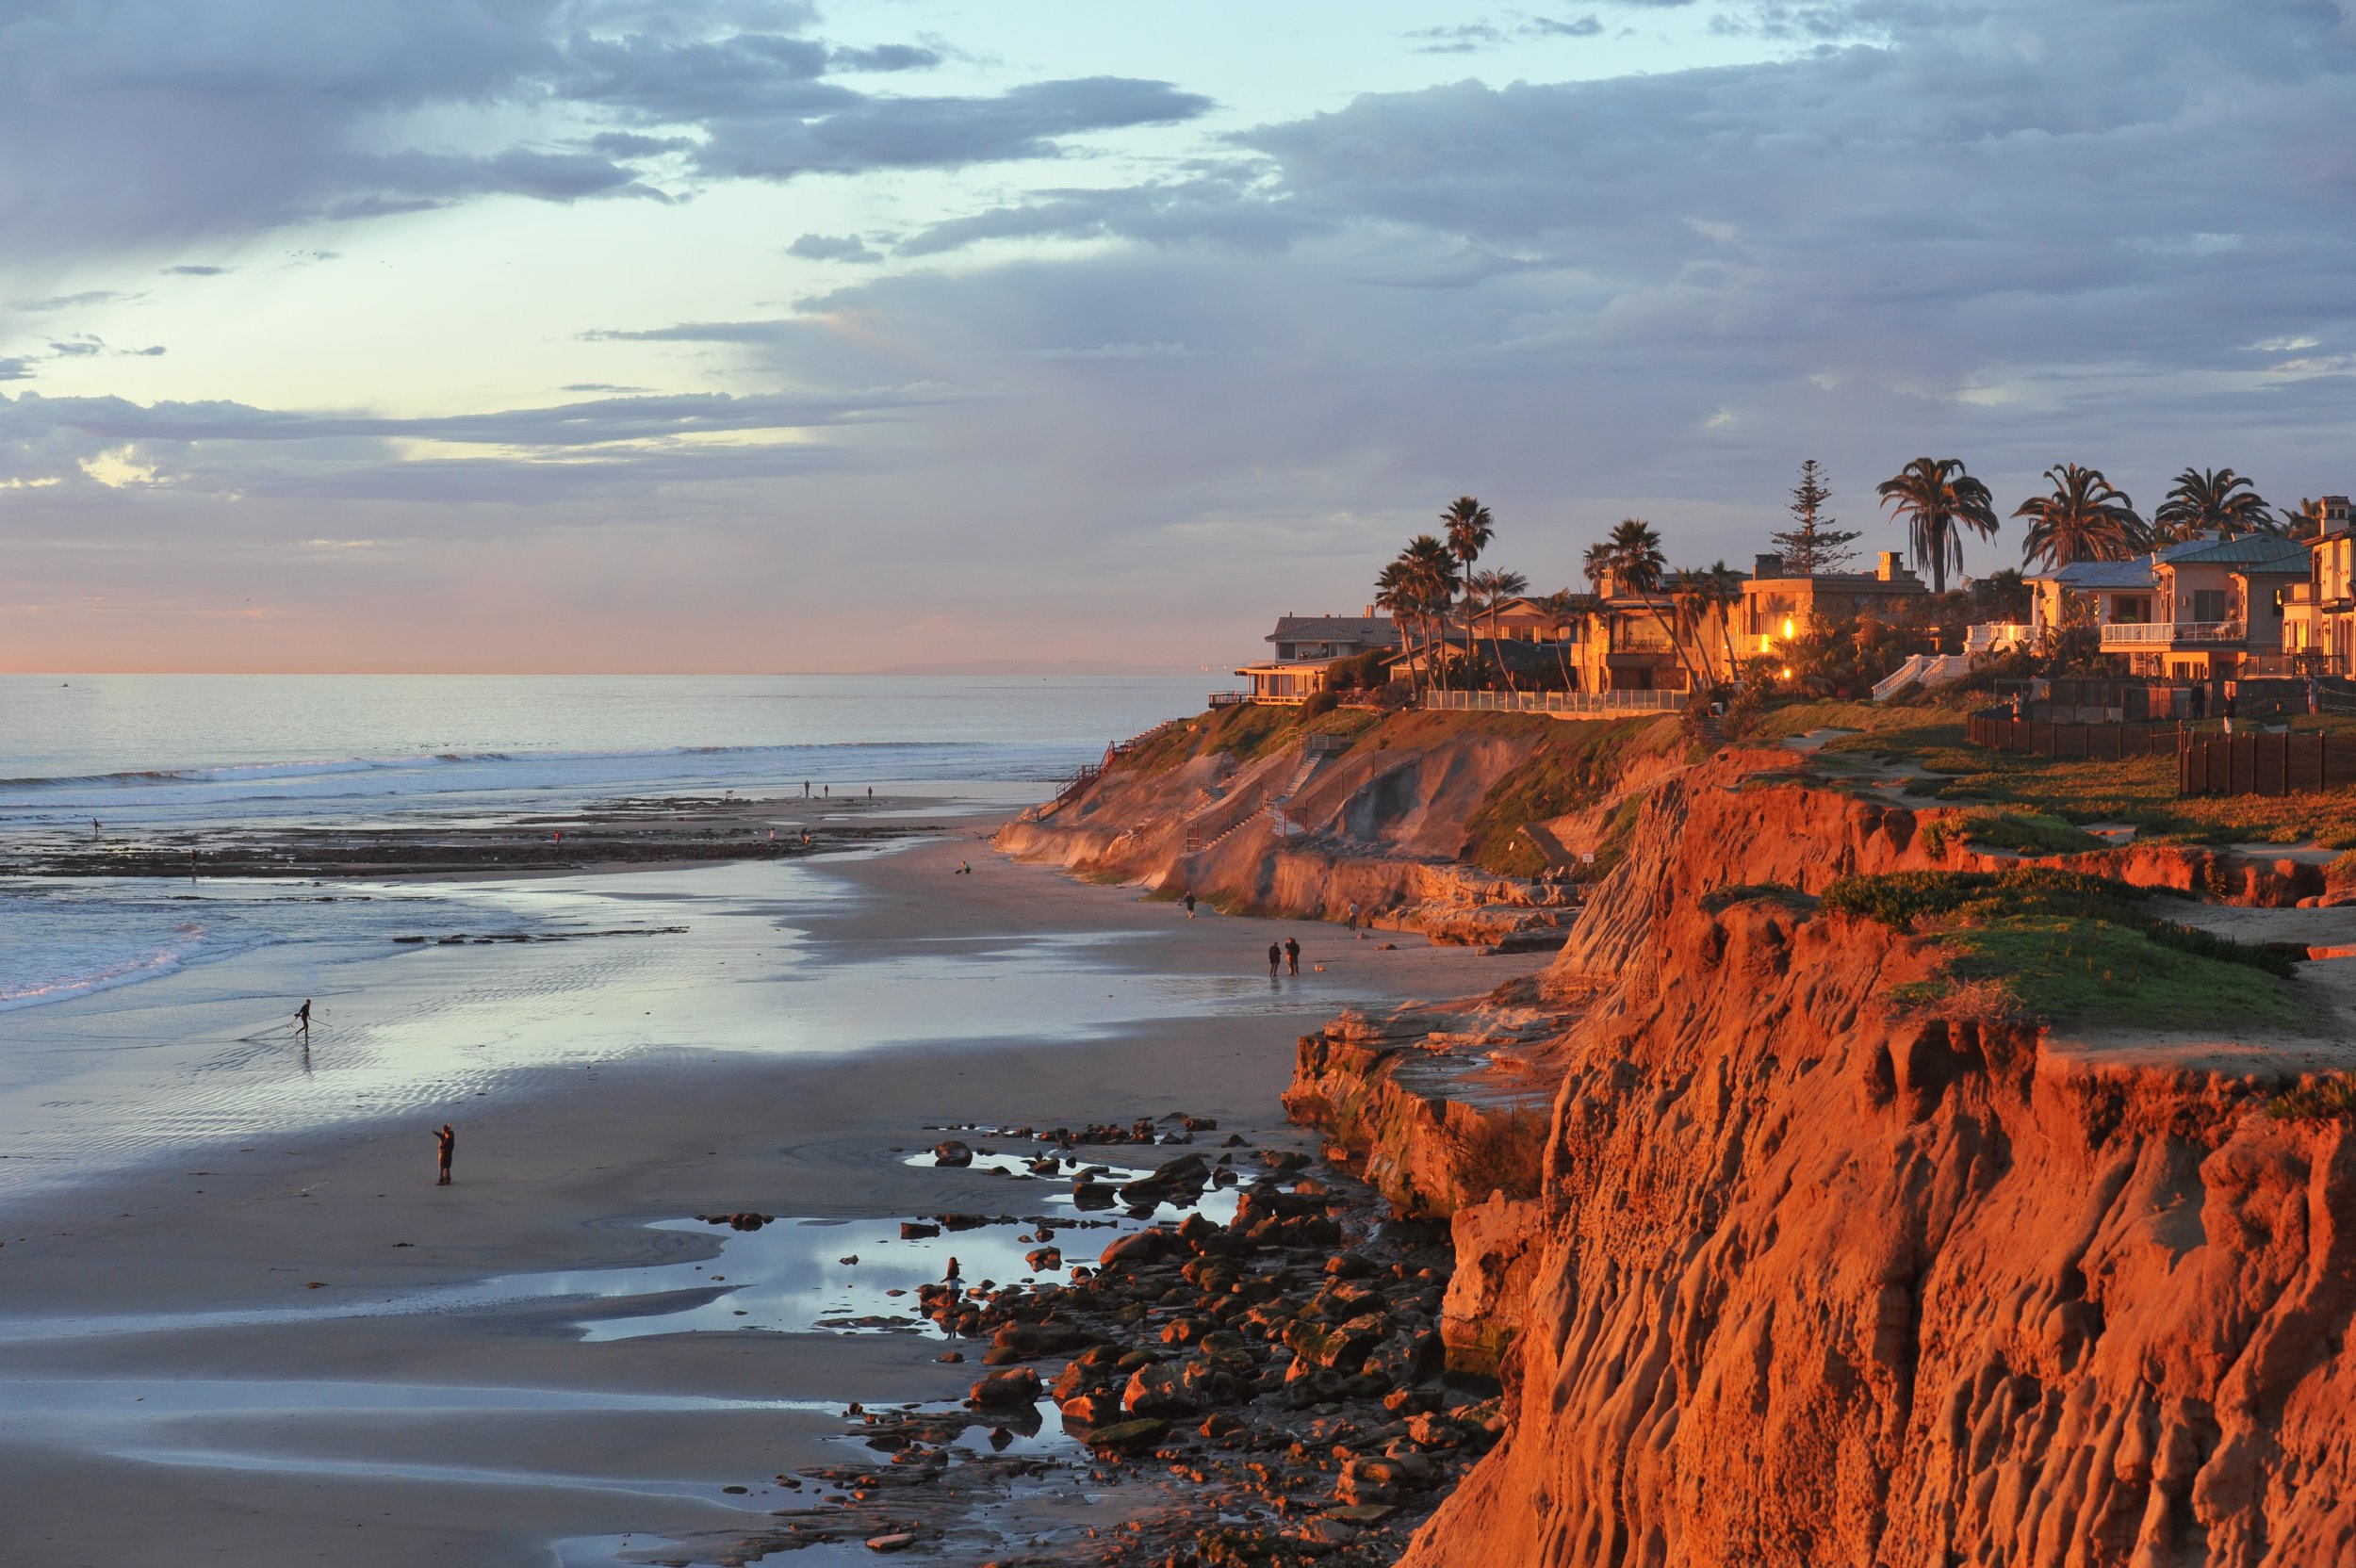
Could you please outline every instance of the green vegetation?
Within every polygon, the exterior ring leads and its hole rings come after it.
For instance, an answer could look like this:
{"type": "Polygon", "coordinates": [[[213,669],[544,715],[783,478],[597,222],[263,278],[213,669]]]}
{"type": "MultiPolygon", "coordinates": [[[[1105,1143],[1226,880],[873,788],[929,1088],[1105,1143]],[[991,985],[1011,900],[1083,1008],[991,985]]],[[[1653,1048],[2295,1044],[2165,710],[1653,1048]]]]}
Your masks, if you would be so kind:
{"type": "Polygon", "coordinates": [[[1934,819],[1922,831],[1923,840],[1933,854],[1943,853],[1949,842],[1961,842],[1977,848],[2001,850],[2026,856],[2077,855],[2105,847],[2103,841],[2056,817],[1973,808],[1955,816],[1934,819]]]}
{"type": "Polygon", "coordinates": [[[1902,931],[1923,929],[1957,954],[1936,980],[1899,988],[1892,999],[1905,1003],[1934,1004],[1972,987],[2048,1021],[2136,1027],[2323,1032],[2327,1016],[2322,1008],[2286,985],[2303,950],[2240,942],[2153,916],[2144,908],[2153,892],[2108,878],[2025,865],[2001,873],[1913,872],[1840,878],[1824,891],[1823,908],[1875,921],[1902,931]]]}
{"type": "MultiPolygon", "coordinates": [[[[1595,805],[1608,792],[1631,745],[1644,732],[1672,720],[1661,714],[1618,720],[1568,725],[1542,718],[1553,729],[1531,756],[1495,781],[1467,823],[1470,859],[1494,874],[1529,877],[1546,869],[1548,862],[1523,827],[1595,805]]],[[[1595,865],[1579,868],[1582,875],[1595,876],[1609,869],[1600,851],[1595,865]]]]}
{"type": "Polygon", "coordinates": [[[1546,1107],[1526,1107],[1484,1116],[1467,1135],[1456,1173],[1457,1184],[1477,1202],[1498,1191],[1517,1200],[1537,1197],[1543,1180],[1545,1152],[1551,1130],[1551,1112],[1546,1107]]]}
{"type": "Polygon", "coordinates": [[[2281,1120],[2307,1123],[2356,1119],[2356,1074],[2337,1073],[2319,1077],[2285,1091],[2269,1102],[2268,1114],[2281,1120]]]}
{"type": "Polygon", "coordinates": [[[1738,903],[1754,902],[1778,903],[1799,913],[1813,912],[1819,906],[1819,900],[1783,883],[1771,882],[1759,884],[1745,884],[1720,888],[1703,895],[1699,902],[1705,912],[1715,914],[1738,903]]]}

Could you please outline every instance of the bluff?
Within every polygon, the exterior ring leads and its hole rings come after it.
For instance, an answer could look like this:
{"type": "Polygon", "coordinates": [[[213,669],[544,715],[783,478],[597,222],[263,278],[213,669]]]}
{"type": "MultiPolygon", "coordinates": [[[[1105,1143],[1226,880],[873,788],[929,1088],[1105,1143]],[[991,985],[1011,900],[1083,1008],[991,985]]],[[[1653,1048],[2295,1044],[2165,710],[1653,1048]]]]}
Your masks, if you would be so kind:
{"type": "Polygon", "coordinates": [[[2105,1037],[2097,1050],[1966,987],[1927,986],[1948,956],[1929,940],[1814,906],[1837,874],[1958,863],[1906,808],[1759,776],[1756,761],[1728,757],[1661,780],[1644,795],[1626,858],[1584,910],[1545,983],[1562,1023],[1545,1058],[1559,1078],[1533,1196],[1460,1205],[1446,1327],[1453,1348],[1497,1364],[1507,1390],[1508,1432],[1410,1545],[1408,1568],[1824,1565],[2306,1565],[2356,1561],[2356,1363],[2347,1345],[2356,1297],[2356,1141],[2347,1119],[2281,1119],[2274,1093],[2345,1045],[2247,1039],[2229,1060],[2105,1037]]]}
{"type": "Polygon", "coordinates": [[[1341,921],[1352,904],[1374,923],[1466,943],[1559,942],[1576,899],[1562,878],[1588,875],[1589,855],[1610,864],[1612,804],[1653,777],[1682,765],[1686,743],[1674,718],[1573,724],[1530,714],[1302,712],[1242,707],[1176,722],[1109,760],[1099,777],[1000,829],[996,847],[1022,858],[1052,862],[1082,875],[1140,884],[1172,896],[1189,890],[1223,908],[1341,921]]]}

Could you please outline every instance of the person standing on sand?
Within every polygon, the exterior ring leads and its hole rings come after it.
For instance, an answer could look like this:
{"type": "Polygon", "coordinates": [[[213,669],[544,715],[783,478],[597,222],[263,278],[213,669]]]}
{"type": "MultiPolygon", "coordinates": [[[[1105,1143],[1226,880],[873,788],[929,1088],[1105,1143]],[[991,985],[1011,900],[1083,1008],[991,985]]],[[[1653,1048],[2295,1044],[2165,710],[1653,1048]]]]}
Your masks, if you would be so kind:
{"type": "Polygon", "coordinates": [[[310,999],[306,999],[297,1010],[295,1016],[295,1021],[306,1038],[310,1035],[312,1004],[310,999]]]}
{"type": "Polygon", "coordinates": [[[1183,901],[1187,918],[1192,921],[1195,917],[1197,899],[1193,891],[1189,889],[1185,892],[1183,901]]]}
{"type": "Polygon", "coordinates": [[[455,1138],[452,1125],[445,1123],[434,1135],[437,1143],[437,1185],[451,1185],[451,1166],[455,1138]]]}
{"type": "Polygon", "coordinates": [[[804,785],[805,798],[809,798],[811,792],[811,782],[806,779],[804,785]]]}
{"type": "Polygon", "coordinates": [[[1280,968],[1284,954],[1281,944],[1272,941],[1268,950],[1268,956],[1269,976],[1272,982],[1278,980],[1280,968]]]}
{"type": "Polygon", "coordinates": [[[1351,901],[1348,906],[1346,929],[1353,933],[1357,931],[1359,916],[1359,906],[1355,901],[1351,901]]]}
{"type": "Polygon", "coordinates": [[[2236,694],[2233,686],[2229,685],[2225,688],[2222,708],[2223,733],[2228,737],[2232,737],[2236,708],[2236,694]]]}
{"type": "Polygon", "coordinates": [[[1284,942],[1283,947],[1286,961],[1288,972],[1296,977],[1300,974],[1300,963],[1301,946],[1296,938],[1288,938],[1284,942]]]}

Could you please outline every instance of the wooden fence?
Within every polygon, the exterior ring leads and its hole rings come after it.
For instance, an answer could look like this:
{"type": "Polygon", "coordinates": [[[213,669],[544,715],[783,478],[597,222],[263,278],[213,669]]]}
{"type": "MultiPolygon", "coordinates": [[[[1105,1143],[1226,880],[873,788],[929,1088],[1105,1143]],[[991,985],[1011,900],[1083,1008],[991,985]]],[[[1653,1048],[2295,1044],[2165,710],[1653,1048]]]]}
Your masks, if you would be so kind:
{"type": "Polygon", "coordinates": [[[2177,750],[2177,730],[2173,727],[2061,723],[2012,720],[2005,710],[1989,710],[1969,716],[1967,737],[1972,743],[1992,749],[2068,760],[2115,760],[2127,758],[2171,754],[2177,750]]]}
{"type": "Polygon", "coordinates": [[[2179,795],[2281,795],[2356,786],[2356,737],[2295,732],[2188,737],[2179,755],[2179,795]]]}

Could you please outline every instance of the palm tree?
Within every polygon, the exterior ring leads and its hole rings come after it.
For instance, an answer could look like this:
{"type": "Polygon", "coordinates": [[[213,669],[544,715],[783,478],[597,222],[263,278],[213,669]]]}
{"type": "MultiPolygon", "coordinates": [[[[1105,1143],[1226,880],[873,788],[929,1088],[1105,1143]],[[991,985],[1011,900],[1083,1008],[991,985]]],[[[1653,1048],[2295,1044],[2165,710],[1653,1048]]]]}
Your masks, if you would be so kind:
{"type": "MultiPolygon", "coordinates": [[[[1558,627],[1570,623],[1582,612],[1578,597],[1566,588],[1548,595],[1540,602],[1541,607],[1558,627]]],[[[1562,676],[1565,693],[1574,690],[1575,684],[1564,649],[1565,638],[1558,637],[1554,640],[1559,670],[1562,676]]],[[[1590,558],[1601,546],[1590,547],[1590,558]]],[[[1595,574],[1592,569],[1589,574],[1592,582],[1595,574]]]]}
{"type": "Polygon", "coordinates": [[[1440,515],[1448,547],[1463,570],[1468,571],[1494,536],[1493,517],[1488,509],[1473,497],[1463,496],[1449,505],[1440,515]]]}
{"type": "Polygon", "coordinates": [[[2231,469],[2199,470],[2188,467],[2177,476],[2173,486],[2154,514],[2160,543],[2176,543],[2211,531],[2228,540],[2244,533],[2279,531],[2279,527],[2267,516],[2267,505],[2256,492],[2252,482],[2231,469]]]}
{"type": "Polygon", "coordinates": [[[1460,581],[1455,554],[1435,536],[1425,534],[1416,536],[1377,579],[1377,605],[1390,611],[1401,629],[1403,651],[1413,654],[1413,631],[1424,630],[1434,676],[1441,675],[1446,645],[1445,628],[1460,581]]]}
{"type": "Polygon", "coordinates": [[[2312,539],[2321,536],[2324,517],[2323,502],[2311,498],[2303,498],[2297,507],[2278,507],[2279,517],[2268,531],[2295,539],[2312,539]]]}
{"type": "Polygon", "coordinates": [[[1626,518],[1616,525],[1602,546],[1602,565],[1613,574],[1615,583],[1636,593],[1648,593],[1658,587],[1666,563],[1659,532],[1642,519],[1626,518]]]}
{"type": "Polygon", "coordinates": [[[1949,571],[1961,572],[1963,560],[1959,527],[1967,527],[1988,538],[2000,528],[1988,488],[1982,482],[1969,475],[1960,460],[1922,457],[1907,464],[1897,475],[1877,486],[1877,494],[1897,518],[1907,523],[1914,564],[1931,572],[1934,592],[1943,594],[1949,571]]]}
{"type": "Polygon", "coordinates": [[[1483,604],[1488,618],[1491,646],[1497,651],[1499,667],[1509,690],[1515,689],[1511,672],[1506,667],[1498,644],[1496,616],[1503,599],[1526,592],[1529,585],[1525,575],[1515,572],[1486,569],[1467,577],[1465,584],[1468,603],[1483,604]]]}
{"type": "Polygon", "coordinates": [[[1590,586],[1591,593],[1599,591],[1601,578],[1612,566],[1612,547],[1609,542],[1599,541],[1589,546],[1582,558],[1581,571],[1590,586]]]}
{"type": "Polygon", "coordinates": [[[2040,562],[2053,568],[2086,561],[2125,561],[2148,548],[2148,530],[2127,496],[2113,487],[2101,471],[2069,462],[2045,471],[2053,487],[2050,495],[2024,499],[2011,515],[2029,520],[2023,538],[2023,566],[2040,562]]]}

